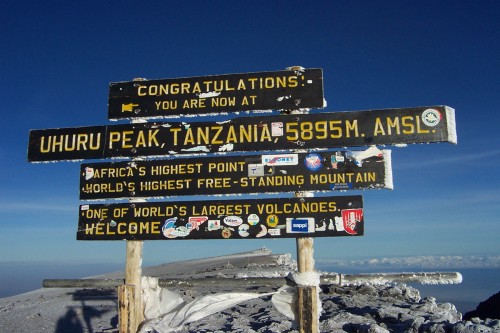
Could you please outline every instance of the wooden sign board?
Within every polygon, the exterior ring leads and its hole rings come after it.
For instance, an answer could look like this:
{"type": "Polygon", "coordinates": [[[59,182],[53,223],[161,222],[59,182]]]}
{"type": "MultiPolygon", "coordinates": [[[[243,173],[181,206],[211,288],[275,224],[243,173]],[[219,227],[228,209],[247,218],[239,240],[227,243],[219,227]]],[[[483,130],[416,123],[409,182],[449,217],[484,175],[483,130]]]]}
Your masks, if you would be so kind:
{"type": "Polygon", "coordinates": [[[351,236],[361,236],[364,232],[363,205],[362,196],[336,196],[334,197],[318,197],[271,199],[252,199],[195,201],[185,202],[153,202],[85,205],[80,205],[77,240],[179,240],[202,239],[246,239],[351,236]]]}
{"type": "Polygon", "coordinates": [[[353,151],[344,150],[304,153],[285,153],[258,155],[202,157],[141,161],[82,164],[80,172],[80,200],[89,200],[180,196],[181,195],[208,195],[266,193],[305,191],[357,190],[372,188],[392,188],[392,178],[390,150],[380,150],[374,146],[365,150],[353,151]]]}
{"type": "Polygon", "coordinates": [[[257,117],[244,117],[222,122],[198,122],[187,124],[183,122],[161,122],[57,129],[35,130],[30,131],[28,154],[28,160],[32,162],[84,159],[96,159],[118,157],[163,156],[178,154],[209,153],[236,151],[280,151],[294,149],[308,149],[420,143],[439,142],[447,142],[456,143],[455,114],[454,109],[444,106],[360,111],[257,117]]]}
{"type": "Polygon", "coordinates": [[[203,115],[242,111],[267,110],[295,110],[301,108],[322,108],[324,103],[322,69],[306,69],[300,68],[296,70],[287,70],[271,72],[247,73],[172,79],[152,80],[111,83],[109,89],[109,102],[108,113],[109,119],[155,118],[185,115],[203,115]]]}

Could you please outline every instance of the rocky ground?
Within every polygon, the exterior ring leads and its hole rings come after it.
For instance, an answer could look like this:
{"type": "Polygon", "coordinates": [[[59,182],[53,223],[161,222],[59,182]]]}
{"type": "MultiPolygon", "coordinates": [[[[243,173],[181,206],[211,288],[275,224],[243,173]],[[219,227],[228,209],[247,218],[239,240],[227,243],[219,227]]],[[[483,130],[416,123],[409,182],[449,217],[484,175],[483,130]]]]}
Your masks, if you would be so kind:
{"type": "MultiPolygon", "coordinates": [[[[421,298],[418,290],[403,284],[393,284],[377,285],[363,284],[355,286],[322,285],[320,296],[323,310],[320,319],[320,332],[354,332],[358,333],[405,332],[436,332],[475,333],[500,332],[500,321],[496,319],[481,319],[474,317],[465,321],[452,303],[437,303],[433,297],[421,298]]],[[[0,299],[0,327],[2,332],[52,332],[56,333],[117,332],[117,298],[115,289],[84,288],[80,289],[65,288],[61,289],[43,289],[20,295],[0,299]]],[[[186,278],[221,278],[221,283],[200,285],[176,285],[174,290],[187,302],[207,294],[234,292],[234,285],[225,285],[222,278],[242,276],[257,272],[262,276],[284,276],[296,266],[289,255],[274,255],[265,252],[245,254],[158,266],[144,270],[145,274],[165,277],[186,278]]],[[[295,324],[274,307],[270,295],[244,302],[186,325],[179,331],[184,332],[298,332],[295,324]]],[[[238,286],[238,292],[265,293],[278,290],[279,285],[255,286],[257,285],[238,286]]],[[[120,277],[120,273],[105,275],[111,278],[120,277]]]]}

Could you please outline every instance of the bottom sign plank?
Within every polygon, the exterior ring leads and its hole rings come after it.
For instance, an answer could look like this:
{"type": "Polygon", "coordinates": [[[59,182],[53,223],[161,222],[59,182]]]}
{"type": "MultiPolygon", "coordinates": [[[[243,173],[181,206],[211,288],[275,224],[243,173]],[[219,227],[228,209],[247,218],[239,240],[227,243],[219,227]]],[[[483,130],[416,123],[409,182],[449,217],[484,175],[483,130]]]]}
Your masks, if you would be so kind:
{"type": "Polygon", "coordinates": [[[220,200],[181,202],[150,202],[84,205],[80,205],[77,240],[167,240],[285,238],[349,236],[362,236],[364,232],[363,202],[362,196],[342,196],[290,198],[220,200]]]}

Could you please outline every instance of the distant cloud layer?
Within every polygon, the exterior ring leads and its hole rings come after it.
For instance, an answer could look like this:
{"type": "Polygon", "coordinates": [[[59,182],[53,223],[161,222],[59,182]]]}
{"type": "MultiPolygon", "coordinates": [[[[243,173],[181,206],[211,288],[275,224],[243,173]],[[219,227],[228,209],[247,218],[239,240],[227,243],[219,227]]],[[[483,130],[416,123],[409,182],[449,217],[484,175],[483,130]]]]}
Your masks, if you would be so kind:
{"type": "Polygon", "coordinates": [[[404,267],[413,268],[437,269],[456,268],[500,268],[500,256],[415,256],[411,257],[394,257],[388,258],[384,257],[380,258],[343,260],[327,259],[318,259],[317,262],[321,265],[329,265],[341,267],[362,267],[366,269],[379,268],[406,268],[404,267]]]}

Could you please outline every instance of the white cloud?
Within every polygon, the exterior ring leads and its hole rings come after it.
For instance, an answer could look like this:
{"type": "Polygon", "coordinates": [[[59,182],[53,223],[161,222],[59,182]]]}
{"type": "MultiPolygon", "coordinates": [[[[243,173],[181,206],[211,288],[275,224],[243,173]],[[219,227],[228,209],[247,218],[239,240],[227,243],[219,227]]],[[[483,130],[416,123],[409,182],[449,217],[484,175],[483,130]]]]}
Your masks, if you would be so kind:
{"type": "Polygon", "coordinates": [[[333,265],[339,267],[362,267],[367,270],[385,268],[404,268],[443,269],[470,268],[500,268],[500,256],[413,256],[411,257],[384,257],[380,258],[350,259],[341,260],[333,259],[317,259],[318,264],[325,265],[333,265]]]}

